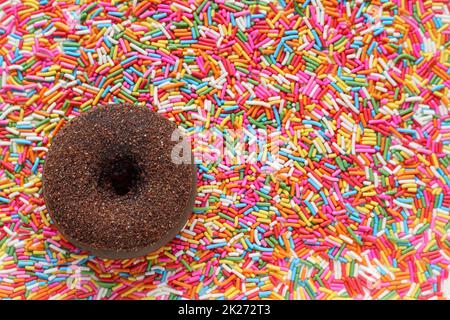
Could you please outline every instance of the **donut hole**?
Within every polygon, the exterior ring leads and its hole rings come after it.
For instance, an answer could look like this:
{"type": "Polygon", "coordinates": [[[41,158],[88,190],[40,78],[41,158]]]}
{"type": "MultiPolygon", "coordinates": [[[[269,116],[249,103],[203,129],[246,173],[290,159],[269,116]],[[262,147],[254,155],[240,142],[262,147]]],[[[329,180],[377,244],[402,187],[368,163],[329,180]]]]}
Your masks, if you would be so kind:
{"type": "Polygon", "coordinates": [[[118,157],[111,161],[105,163],[100,174],[99,185],[106,191],[116,196],[124,196],[135,192],[140,181],[140,171],[139,167],[134,159],[130,157],[118,157]]]}

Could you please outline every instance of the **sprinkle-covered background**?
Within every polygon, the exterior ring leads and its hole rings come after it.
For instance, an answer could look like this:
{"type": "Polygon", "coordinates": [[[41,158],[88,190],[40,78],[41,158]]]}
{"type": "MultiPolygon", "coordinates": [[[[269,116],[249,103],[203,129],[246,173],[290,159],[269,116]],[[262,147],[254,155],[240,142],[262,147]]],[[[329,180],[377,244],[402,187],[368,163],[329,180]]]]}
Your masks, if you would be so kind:
{"type": "MultiPolygon", "coordinates": [[[[449,293],[450,127],[449,106],[450,68],[450,18],[448,1],[279,0],[207,1],[35,1],[0,0],[0,298],[25,299],[140,299],[144,298],[257,299],[330,299],[334,298],[415,299],[445,298],[449,293]],[[256,162],[242,164],[198,163],[198,193],[194,214],[183,231],[167,246],[146,257],[129,260],[102,260],[82,253],[65,241],[51,224],[41,193],[41,174],[49,142],[66,121],[93,106],[110,102],[142,103],[177,123],[195,140],[199,121],[203,129],[220,133],[227,129],[244,129],[251,137],[259,130],[280,133],[280,157],[275,163],[263,145],[256,162]],[[264,166],[272,166],[276,171],[265,170],[264,166]]],[[[195,149],[209,147],[206,142],[195,149]]]]}

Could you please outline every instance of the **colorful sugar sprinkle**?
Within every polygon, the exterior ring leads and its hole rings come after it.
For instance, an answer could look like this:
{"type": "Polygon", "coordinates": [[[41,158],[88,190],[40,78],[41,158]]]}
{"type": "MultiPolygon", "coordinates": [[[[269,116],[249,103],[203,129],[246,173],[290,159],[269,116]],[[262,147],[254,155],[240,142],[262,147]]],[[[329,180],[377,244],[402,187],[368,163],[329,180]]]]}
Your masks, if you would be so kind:
{"type": "MultiPolygon", "coordinates": [[[[205,299],[438,299],[449,298],[450,226],[450,14],[447,0],[422,1],[396,0],[297,0],[104,1],[0,0],[0,299],[173,299],[182,298],[205,299]],[[62,238],[51,223],[42,198],[42,167],[50,140],[69,119],[94,106],[111,102],[122,102],[145,105],[177,123],[195,141],[200,141],[202,132],[225,133],[229,130],[244,130],[251,139],[260,131],[277,138],[278,158],[263,144],[252,162],[198,161],[198,193],[194,214],[183,231],[168,246],[144,258],[129,260],[102,260],[79,251],[62,238]]],[[[214,146],[214,139],[194,144],[197,155],[214,146]]]]}

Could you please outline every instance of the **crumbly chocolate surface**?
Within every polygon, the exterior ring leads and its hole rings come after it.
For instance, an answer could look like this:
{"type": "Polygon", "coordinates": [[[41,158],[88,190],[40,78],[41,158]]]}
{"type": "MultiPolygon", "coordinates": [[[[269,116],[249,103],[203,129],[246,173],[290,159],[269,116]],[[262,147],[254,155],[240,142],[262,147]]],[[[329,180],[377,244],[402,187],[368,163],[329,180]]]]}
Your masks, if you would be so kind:
{"type": "Polygon", "coordinates": [[[172,148],[179,142],[170,141],[173,131],[177,130],[175,124],[144,107],[116,105],[99,107],[83,114],[66,124],[54,138],[46,159],[44,170],[43,185],[46,204],[52,218],[62,233],[71,241],[82,248],[104,256],[120,257],[122,253],[127,256],[140,252],[174,236],[183,226],[191,209],[195,192],[195,168],[193,164],[174,164],[171,159],[172,148]]]}

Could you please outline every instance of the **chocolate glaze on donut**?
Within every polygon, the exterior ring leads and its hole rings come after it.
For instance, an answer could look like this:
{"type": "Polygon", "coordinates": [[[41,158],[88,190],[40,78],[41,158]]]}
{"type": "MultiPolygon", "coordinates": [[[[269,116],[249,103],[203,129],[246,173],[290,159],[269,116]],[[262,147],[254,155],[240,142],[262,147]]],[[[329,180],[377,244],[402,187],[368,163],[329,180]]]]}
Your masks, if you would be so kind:
{"type": "Polygon", "coordinates": [[[183,227],[192,211],[196,188],[196,172],[191,150],[188,150],[191,160],[189,164],[176,164],[171,160],[172,149],[180,141],[171,141],[172,132],[177,129],[175,124],[145,107],[122,105],[109,105],[93,109],[82,114],[66,124],[55,137],[46,158],[43,176],[43,191],[45,202],[53,221],[61,233],[73,244],[99,257],[125,259],[144,255],[155,250],[169,242],[183,227]]]}

